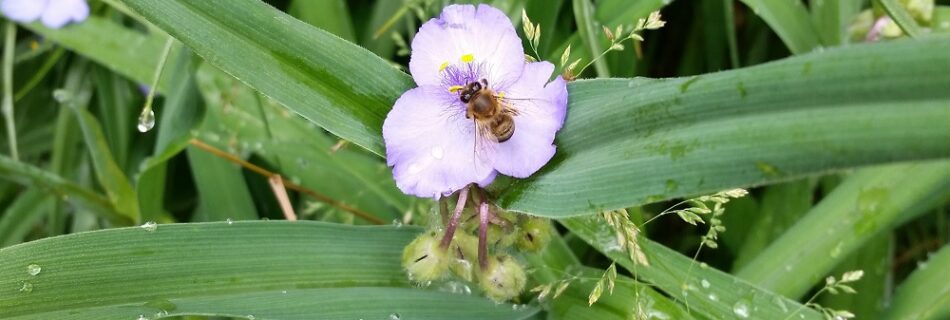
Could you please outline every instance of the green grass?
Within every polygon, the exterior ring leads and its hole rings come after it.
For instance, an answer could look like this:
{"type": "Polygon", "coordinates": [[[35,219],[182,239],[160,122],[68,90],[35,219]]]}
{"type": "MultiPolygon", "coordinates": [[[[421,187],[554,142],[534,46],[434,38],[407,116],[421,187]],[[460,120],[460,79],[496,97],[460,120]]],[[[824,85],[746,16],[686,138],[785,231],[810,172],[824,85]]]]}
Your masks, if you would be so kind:
{"type": "Polygon", "coordinates": [[[332,0],[107,0],[91,2],[92,15],[85,21],[56,31],[37,23],[18,24],[2,68],[13,74],[5,97],[13,103],[15,130],[0,130],[0,274],[0,319],[206,319],[311,319],[315,318],[414,319],[821,319],[823,310],[848,310],[860,318],[941,319],[949,316],[950,215],[950,90],[950,5],[938,0],[929,20],[898,0],[638,1],[616,0],[434,1],[332,0]],[[569,117],[556,139],[557,155],[542,169],[527,179],[500,178],[486,190],[499,209],[552,219],[553,240],[538,253],[507,249],[528,270],[525,292],[500,305],[485,297],[477,284],[454,278],[411,284],[401,264],[403,248],[423,230],[440,227],[437,202],[401,194],[386,163],[381,126],[395,99],[415,84],[407,71],[406,49],[418,27],[451,2],[495,4],[510,16],[521,36],[522,9],[542,30],[537,53],[557,65],[567,45],[582,67],[611,46],[602,29],[627,26],[659,9],[667,26],[639,32],[643,42],[624,41],[624,50],[606,53],[569,84],[569,117]],[[679,201],[734,188],[749,189],[749,195],[726,203],[722,217],[697,211],[703,223],[693,226],[667,210],[688,208],[679,201]],[[854,18],[865,9],[893,20],[905,36],[873,43],[855,43],[854,18]],[[635,241],[648,265],[638,264],[601,213],[624,210],[641,231],[635,241]],[[163,67],[154,104],[156,128],[143,134],[134,128],[146,98],[142,90],[163,67]],[[264,174],[283,177],[299,222],[280,221],[285,217],[264,174]],[[823,278],[863,269],[865,277],[850,284],[857,293],[829,292],[823,278]],[[591,292],[611,264],[619,270],[614,286],[589,305],[591,292]],[[168,37],[174,39],[165,64],[159,65],[168,37]],[[708,229],[722,226],[710,245],[708,229]],[[543,299],[531,288],[551,288],[543,299]]]}

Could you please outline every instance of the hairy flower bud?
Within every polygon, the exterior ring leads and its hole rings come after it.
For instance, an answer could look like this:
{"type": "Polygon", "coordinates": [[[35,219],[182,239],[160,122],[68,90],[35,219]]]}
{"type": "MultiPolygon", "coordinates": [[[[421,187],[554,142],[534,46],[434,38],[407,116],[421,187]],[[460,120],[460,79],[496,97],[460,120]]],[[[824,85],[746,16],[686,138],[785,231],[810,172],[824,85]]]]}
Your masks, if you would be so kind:
{"type": "Polygon", "coordinates": [[[444,277],[448,268],[451,258],[447,252],[440,247],[440,241],[442,237],[442,233],[434,232],[430,232],[422,234],[405,247],[402,260],[402,266],[407,270],[410,280],[420,282],[436,280],[440,279],[444,277]]]}
{"type": "Polygon", "coordinates": [[[534,217],[529,217],[522,222],[518,233],[517,246],[519,250],[530,252],[536,252],[544,248],[551,239],[553,230],[551,228],[549,222],[545,219],[534,217]]]}
{"type": "Polygon", "coordinates": [[[526,282],[526,276],[522,266],[513,258],[507,255],[501,255],[489,259],[486,267],[481,271],[480,278],[480,285],[488,297],[496,301],[505,301],[509,300],[522,292],[526,282]]]}

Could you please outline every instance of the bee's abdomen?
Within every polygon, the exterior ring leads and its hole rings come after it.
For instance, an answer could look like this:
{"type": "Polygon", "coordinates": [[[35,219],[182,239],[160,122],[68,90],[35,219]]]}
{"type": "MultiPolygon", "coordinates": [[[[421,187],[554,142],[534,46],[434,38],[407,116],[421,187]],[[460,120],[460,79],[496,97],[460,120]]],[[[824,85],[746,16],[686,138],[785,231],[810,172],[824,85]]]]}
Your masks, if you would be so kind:
{"type": "Polygon", "coordinates": [[[496,137],[498,142],[502,143],[510,139],[514,132],[515,126],[514,120],[510,115],[506,114],[501,114],[493,118],[493,122],[491,126],[492,134],[496,137]]]}

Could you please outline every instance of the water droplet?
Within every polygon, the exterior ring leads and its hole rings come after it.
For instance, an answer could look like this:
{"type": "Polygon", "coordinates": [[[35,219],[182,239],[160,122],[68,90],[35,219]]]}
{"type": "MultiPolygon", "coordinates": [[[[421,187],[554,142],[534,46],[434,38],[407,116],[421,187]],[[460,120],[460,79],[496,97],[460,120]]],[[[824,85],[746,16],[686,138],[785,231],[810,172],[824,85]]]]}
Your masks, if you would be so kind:
{"type": "Polygon", "coordinates": [[[718,296],[715,294],[709,294],[708,296],[709,300],[714,301],[718,301],[718,296]]]}
{"type": "Polygon", "coordinates": [[[444,151],[442,147],[438,146],[432,148],[430,153],[433,158],[441,160],[444,156],[444,151]]]}
{"type": "Polygon", "coordinates": [[[156,230],[157,230],[158,224],[152,221],[148,221],[139,227],[148,232],[152,232],[156,230]]]}
{"type": "Polygon", "coordinates": [[[283,294],[287,294],[288,291],[286,290],[282,290],[281,294],[282,293],[283,294]]]}
{"type": "Polygon", "coordinates": [[[138,123],[137,128],[140,132],[144,133],[147,132],[153,128],[155,124],[155,116],[154,112],[150,109],[146,110],[143,110],[138,119],[138,123]]]}
{"type": "Polygon", "coordinates": [[[228,225],[232,225],[234,222],[231,218],[227,218],[226,221],[228,225]]]}
{"type": "Polygon", "coordinates": [[[397,219],[393,219],[392,224],[394,226],[398,228],[402,227],[403,226],[403,222],[401,220],[397,219]]]}
{"type": "Polygon", "coordinates": [[[309,161],[307,159],[300,157],[302,158],[297,158],[296,163],[297,161],[297,165],[301,168],[305,168],[309,165],[309,161]]]}
{"type": "Polygon", "coordinates": [[[256,317],[252,315],[248,315],[247,314],[246,319],[251,320],[257,319],[256,318],[256,317]]]}
{"type": "Polygon", "coordinates": [[[749,306],[747,301],[743,299],[744,300],[740,300],[733,305],[733,311],[735,315],[741,318],[748,318],[750,314],[749,306]]]}
{"type": "Polygon", "coordinates": [[[708,264],[704,262],[700,263],[700,268],[705,269],[709,268],[708,267],[708,264]]]}
{"type": "Polygon", "coordinates": [[[39,274],[42,270],[41,266],[40,266],[36,264],[31,264],[27,266],[27,273],[31,276],[35,276],[39,274]]]}
{"type": "Polygon", "coordinates": [[[401,316],[397,313],[394,312],[389,315],[389,319],[392,320],[400,320],[401,316]]]}
{"type": "Polygon", "coordinates": [[[135,320],[148,320],[148,318],[144,315],[139,315],[139,317],[135,320]]]}
{"type": "Polygon", "coordinates": [[[71,93],[69,91],[62,89],[57,89],[53,91],[53,97],[57,102],[62,103],[68,102],[72,97],[71,93]]]}
{"type": "Polygon", "coordinates": [[[32,292],[33,288],[33,287],[32,283],[26,282],[22,282],[20,287],[19,292],[26,293],[28,293],[32,292]]]}
{"type": "Polygon", "coordinates": [[[705,279],[702,279],[701,282],[701,286],[706,289],[708,289],[710,287],[710,283],[705,279]]]}

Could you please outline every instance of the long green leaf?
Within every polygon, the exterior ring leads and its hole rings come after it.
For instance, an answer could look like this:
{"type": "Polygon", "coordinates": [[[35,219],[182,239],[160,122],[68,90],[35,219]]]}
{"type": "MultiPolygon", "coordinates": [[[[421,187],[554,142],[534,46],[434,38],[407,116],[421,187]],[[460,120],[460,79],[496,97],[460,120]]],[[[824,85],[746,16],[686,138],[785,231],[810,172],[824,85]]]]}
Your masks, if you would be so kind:
{"type": "Polygon", "coordinates": [[[618,276],[612,293],[605,290],[598,301],[592,305],[588,304],[589,295],[594,288],[597,281],[603,274],[603,270],[591,268],[580,268],[577,274],[580,278],[569,286],[560,297],[553,299],[549,312],[550,319],[638,319],[638,315],[646,319],[695,319],[680,305],[675,303],[667,297],[652,289],[646,284],[634,282],[635,280],[625,276],[618,276]]]}
{"type": "Polygon", "coordinates": [[[805,55],[754,67],[687,78],[577,81],[570,85],[569,114],[557,141],[558,153],[542,170],[530,178],[499,186],[499,203],[508,209],[551,217],[572,216],[737,187],[766,184],[841,169],[886,162],[950,157],[950,126],[946,125],[950,110],[950,74],[934,66],[950,66],[950,40],[931,37],[923,40],[854,46],[805,55]]]}
{"type": "Polygon", "coordinates": [[[922,263],[898,289],[883,319],[945,319],[950,316],[950,281],[947,281],[947,270],[950,270],[950,245],[944,245],[940,250],[931,256],[927,262],[922,263]]]}
{"type": "MultiPolygon", "coordinates": [[[[140,32],[128,28],[104,18],[92,16],[80,23],[72,25],[67,28],[55,29],[46,28],[39,22],[22,25],[46,38],[87,57],[139,83],[146,84],[150,82],[154,72],[154,67],[158,62],[160,53],[165,41],[162,37],[144,35],[140,32]]],[[[170,83],[167,77],[159,83],[159,90],[164,92],[170,83]]],[[[177,57],[174,53],[168,59],[168,63],[173,63],[177,57]]]]}
{"type": "Polygon", "coordinates": [[[866,242],[864,246],[852,254],[836,267],[830,274],[837,277],[849,271],[860,270],[864,271],[864,275],[860,281],[851,284],[852,288],[856,290],[857,294],[822,295],[817,302],[823,306],[837,310],[847,310],[855,314],[857,319],[873,318],[883,312],[892,290],[892,270],[894,251],[894,238],[892,233],[884,233],[866,242]]]}
{"type": "Polygon", "coordinates": [[[52,209],[53,198],[44,192],[37,188],[32,188],[24,191],[8,206],[0,216],[0,247],[4,247],[22,242],[31,229],[39,222],[48,211],[52,209]]]}
{"type": "Polygon", "coordinates": [[[905,7],[900,4],[897,0],[873,0],[882,7],[894,22],[910,37],[920,37],[923,33],[921,28],[905,7]]]}
{"type": "Polygon", "coordinates": [[[52,173],[33,166],[15,161],[9,157],[0,155],[0,178],[8,179],[26,186],[40,188],[78,207],[88,210],[97,214],[101,217],[120,225],[127,225],[132,222],[128,217],[118,211],[107,198],[52,173]]]}
{"type": "MultiPolygon", "coordinates": [[[[757,256],[771,243],[781,235],[811,208],[813,200],[813,192],[816,182],[812,179],[804,179],[799,181],[766,187],[763,193],[760,209],[753,217],[745,217],[753,221],[747,231],[741,234],[745,236],[733,262],[733,270],[739,269],[757,256]]],[[[730,226],[726,226],[731,230],[730,226]]]]}
{"type": "Polygon", "coordinates": [[[98,121],[84,108],[77,106],[70,107],[77,119],[92,160],[97,179],[105,190],[109,198],[115,205],[116,209],[132,221],[137,222],[141,219],[140,215],[137,196],[130,182],[121,169],[116,163],[113,157],[98,121]]]}
{"type": "Polygon", "coordinates": [[[819,46],[819,39],[818,34],[812,24],[811,18],[807,10],[804,6],[801,0],[740,0],[752,9],[754,13],[762,18],[778,35],[794,55],[808,52],[819,46]]]}
{"type": "Polygon", "coordinates": [[[798,297],[804,294],[846,257],[874,237],[934,207],[950,196],[950,160],[930,163],[901,164],[861,170],[848,178],[795,225],[735,274],[740,277],[765,288],[792,297],[798,297]]]}
{"type": "MultiPolygon", "coordinates": [[[[572,3],[576,24],[578,25],[580,37],[593,58],[605,50],[601,43],[605,37],[601,28],[593,18],[593,9],[590,0],[573,0],[572,3]]],[[[602,59],[598,59],[592,63],[599,77],[610,77],[606,62],[602,59]]],[[[619,37],[622,35],[615,35],[619,37]]]]}
{"type": "Polygon", "coordinates": [[[542,286],[547,286],[551,288],[545,298],[540,299],[552,319],[598,319],[613,318],[628,319],[639,313],[662,319],[671,316],[675,319],[693,319],[681,306],[644,283],[634,283],[632,279],[621,276],[616,283],[616,293],[605,290],[596,304],[589,305],[588,297],[598,279],[603,275],[605,271],[582,266],[570,250],[562,237],[556,235],[543,250],[537,253],[524,256],[534,270],[531,274],[532,280],[542,286]],[[562,296],[556,297],[558,289],[565,282],[569,283],[562,296]]]}
{"type": "Polygon", "coordinates": [[[159,313],[217,315],[247,317],[304,319],[349,317],[364,309],[367,319],[385,317],[393,313],[407,317],[433,318],[441,313],[468,319],[521,319],[536,311],[533,307],[513,309],[510,305],[497,305],[484,298],[401,288],[408,285],[400,263],[401,249],[419,232],[416,228],[360,227],[304,222],[253,221],[249,222],[158,225],[154,230],[136,227],[105,230],[44,239],[0,250],[0,319],[48,319],[60,316],[72,319],[134,319],[143,313],[149,317],[159,313]]]}
{"type": "Polygon", "coordinates": [[[140,0],[123,0],[128,6],[190,47],[206,60],[331,132],[379,155],[383,154],[381,127],[386,114],[398,96],[413,85],[410,77],[368,51],[328,33],[293,18],[259,1],[247,0],[221,0],[199,1],[178,0],[162,1],[140,0]]]}
{"type": "Polygon", "coordinates": [[[737,318],[760,319],[782,319],[794,314],[796,319],[821,319],[819,313],[783,296],[763,289],[743,280],[712,268],[703,266],[678,252],[645,238],[637,239],[651,266],[635,265],[625,250],[619,250],[616,234],[597,216],[592,217],[563,219],[559,221],[572,232],[642,280],[652,283],[654,287],[663,291],[673,298],[686,304],[689,309],[711,319],[732,319],[737,318]]]}

